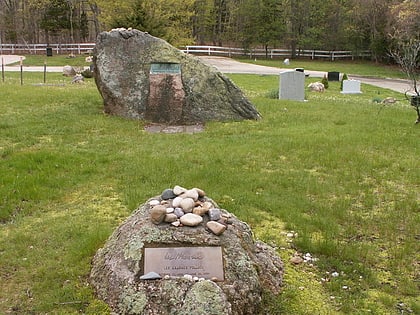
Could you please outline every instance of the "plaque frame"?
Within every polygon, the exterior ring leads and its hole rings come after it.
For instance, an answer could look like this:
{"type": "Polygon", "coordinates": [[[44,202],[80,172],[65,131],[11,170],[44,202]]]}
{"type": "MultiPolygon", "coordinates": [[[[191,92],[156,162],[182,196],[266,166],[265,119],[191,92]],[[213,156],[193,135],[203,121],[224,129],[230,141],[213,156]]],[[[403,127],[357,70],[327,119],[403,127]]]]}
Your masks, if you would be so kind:
{"type": "Polygon", "coordinates": [[[162,276],[182,277],[185,275],[190,275],[197,278],[224,280],[224,271],[223,246],[188,246],[186,247],[178,246],[172,247],[143,247],[143,275],[151,272],[155,272],[162,276]]]}

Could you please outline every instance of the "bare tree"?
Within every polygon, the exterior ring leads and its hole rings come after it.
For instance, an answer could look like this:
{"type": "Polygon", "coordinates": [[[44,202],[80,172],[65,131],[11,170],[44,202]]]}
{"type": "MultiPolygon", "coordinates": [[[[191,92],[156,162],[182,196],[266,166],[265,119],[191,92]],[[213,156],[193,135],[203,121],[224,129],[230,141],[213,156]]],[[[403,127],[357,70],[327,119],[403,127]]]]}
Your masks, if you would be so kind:
{"type": "Polygon", "coordinates": [[[420,89],[419,85],[420,79],[420,2],[416,0],[406,0],[401,3],[392,7],[391,11],[393,19],[390,29],[390,36],[393,41],[393,46],[390,52],[391,55],[401,67],[402,71],[406,74],[411,83],[414,94],[406,95],[411,104],[416,111],[417,115],[416,123],[420,123],[420,89]]]}

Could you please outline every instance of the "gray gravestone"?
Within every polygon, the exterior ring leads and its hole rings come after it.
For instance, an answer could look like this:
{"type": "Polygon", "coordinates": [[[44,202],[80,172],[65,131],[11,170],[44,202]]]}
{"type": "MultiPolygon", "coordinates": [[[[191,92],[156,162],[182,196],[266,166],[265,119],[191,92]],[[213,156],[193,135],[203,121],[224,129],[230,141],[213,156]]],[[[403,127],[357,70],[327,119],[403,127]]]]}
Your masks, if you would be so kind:
{"type": "Polygon", "coordinates": [[[339,81],[340,72],[339,74],[339,72],[331,71],[333,72],[328,72],[328,73],[327,77],[328,81],[339,81]]]}
{"type": "Polygon", "coordinates": [[[300,101],[304,101],[305,97],[305,76],[304,72],[296,71],[286,71],[280,73],[280,80],[279,99],[293,100],[300,101]]]}
{"type": "Polygon", "coordinates": [[[358,80],[344,80],[343,83],[343,88],[341,93],[344,94],[361,94],[361,88],[360,90],[361,82],[358,80]]]}

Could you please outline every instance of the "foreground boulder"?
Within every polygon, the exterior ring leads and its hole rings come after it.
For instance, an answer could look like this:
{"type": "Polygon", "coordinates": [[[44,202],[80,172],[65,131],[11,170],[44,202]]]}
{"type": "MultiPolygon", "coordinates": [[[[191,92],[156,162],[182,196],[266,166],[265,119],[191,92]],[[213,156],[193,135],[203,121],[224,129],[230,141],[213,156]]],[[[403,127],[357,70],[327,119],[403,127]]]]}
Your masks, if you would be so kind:
{"type": "Polygon", "coordinates": [[[161,195],[152,198],[138,208],[113,234],[102,249],[98,251],[94,258],[91,274],[91,282],[100,298],[104,300],[116,314],[211,314],[215,315],[230,314],[259,314],[261,310],[261,300],[263,292],[278,294],[281,288],[283,271],[283,264],[272,248],[261,242],[254,240],[249,226],[225,210],[219,208],[213,200],[204,196],[202,190],[197,190],[199,194],[195,201],[195,208],[207,208],[206,211],[184,213],[185,209],[171,206],[189,198],[194,189],[177,191],[177,185],[172,191],[165,190],[161,195]],[[168,218],[181,209],[180,218],[192,215],[200,216],[201,220],[192,226],[172,223],[178,222],[164,219],[156,221],[155,211],[165,208],[168,218]],[[209,228],[209,221],[213,225],[219,224],[226,227],[221,234],[209,228]],[[161,258],[157,257],[163,252],[161,258]]]}
{"type": "Polygon", "coordinates": [[[94,51],[95,81],[104,101],[104,108],[107,113],[135,119],[141,119],[157,123],[178,124],[194,124],[209,121],[222,121],[252,119],[259,119],[260,115],[253,105],[249,102],[240,90],[226,77],[212,67],[204,64],[197,58],[185,54],[163,40],[137,30],[116,29],[109,32],[102,32],[98,37],[94,51]]]}

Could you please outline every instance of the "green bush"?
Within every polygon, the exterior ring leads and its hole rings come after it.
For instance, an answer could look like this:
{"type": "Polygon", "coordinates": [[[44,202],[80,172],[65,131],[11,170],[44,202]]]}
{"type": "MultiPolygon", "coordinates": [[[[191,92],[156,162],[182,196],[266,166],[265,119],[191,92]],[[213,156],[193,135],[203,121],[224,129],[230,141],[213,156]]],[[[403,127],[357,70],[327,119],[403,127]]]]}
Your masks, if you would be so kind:
{"type": "Polygon", "coordinates": [[[321,82],[324,86],[325,89],[328,89],[329,85],[328,79],[326,75],[325,74],[321,82]]]}
{"type": "Polygon", "coordinates": [[[346,73],[344,73],[340,84],[340,88],[341,92],[343,89],[343,82],[344,80],[348,80],[348,77],[346,73]]]}

